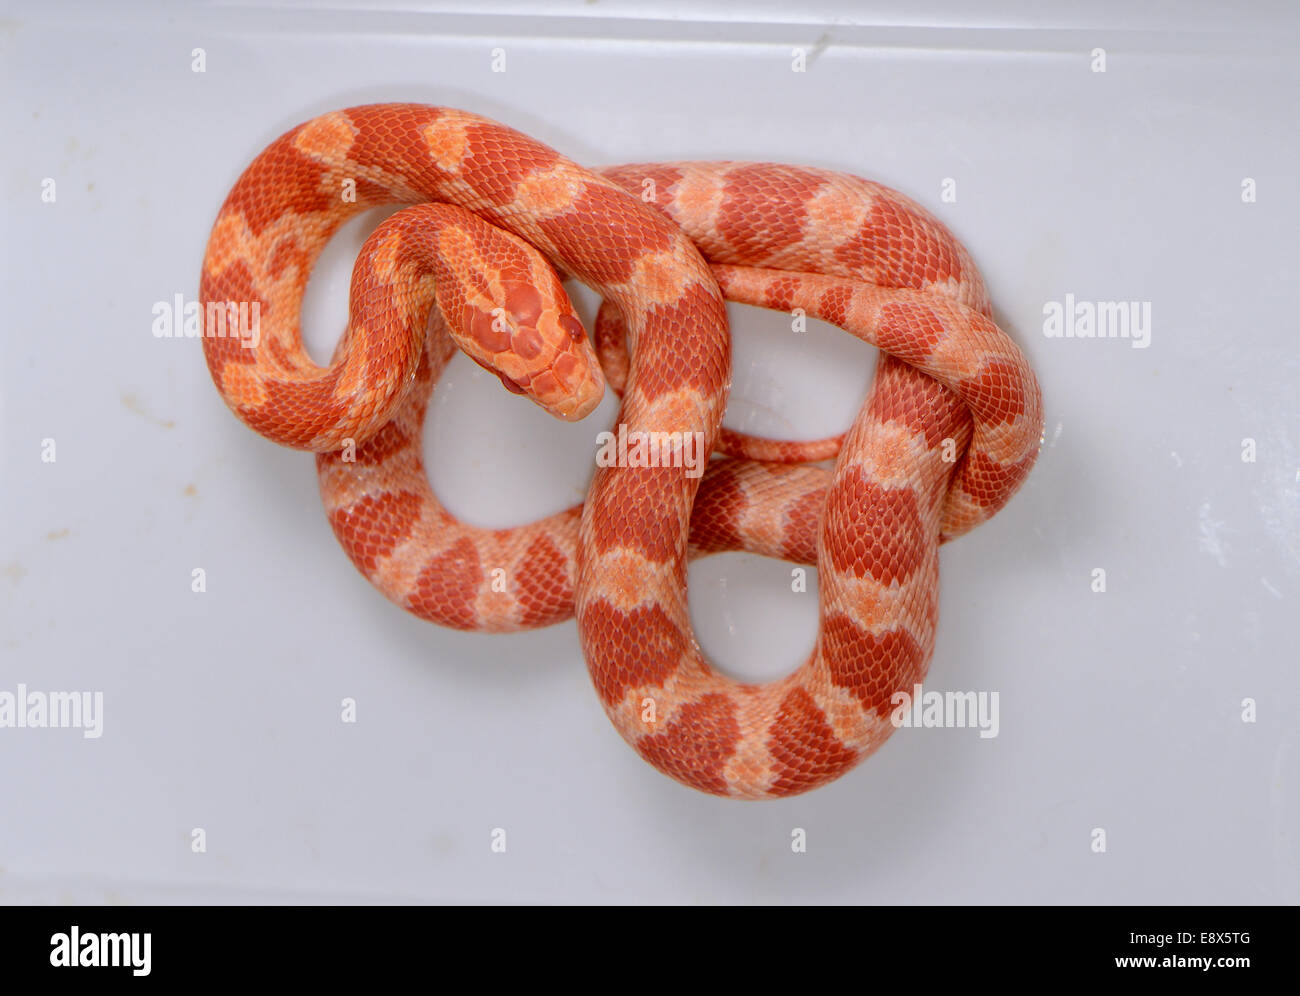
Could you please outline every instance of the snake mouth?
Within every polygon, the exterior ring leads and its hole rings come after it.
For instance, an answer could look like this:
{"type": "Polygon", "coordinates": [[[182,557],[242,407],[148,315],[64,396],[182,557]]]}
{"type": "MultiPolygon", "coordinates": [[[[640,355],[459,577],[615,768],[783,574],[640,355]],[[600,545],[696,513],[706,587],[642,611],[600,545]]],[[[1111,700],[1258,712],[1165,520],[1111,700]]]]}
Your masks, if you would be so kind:
{"type": "Polygon", "coordinates": [[[508,392],[525,397],[552,415],[565,421],[579,421],[596,409],[604,397],[605,385],[603,374],[597,363],[561,378],[553,369],[548,368],[529,378],[519,380],[478,356],[464,351],[476,364],[498,378],[508,392]]]}

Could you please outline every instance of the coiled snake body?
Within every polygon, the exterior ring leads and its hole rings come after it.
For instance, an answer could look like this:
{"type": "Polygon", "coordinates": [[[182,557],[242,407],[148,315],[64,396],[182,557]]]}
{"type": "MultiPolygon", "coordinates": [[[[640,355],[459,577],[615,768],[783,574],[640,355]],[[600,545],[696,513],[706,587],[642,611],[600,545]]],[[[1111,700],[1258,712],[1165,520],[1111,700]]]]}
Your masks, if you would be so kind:
{"type": "Polygon", "coordinates": [[[213,227],[200,283],[203,302],[257,302],[261,318],[257,343],[207,333],[202,341],[213,379],[229,406],[252,428],[282,443],[315,451],[328,518],[349,557],[391,600],[426,619],[458,628],[500,631],[546,625],[574,614],[595,689],[620,734],[658,769],[699,790],[746,799],[791,795],[837,778],[890,734],[891,696],[924,678],[936,633],[939,544],[989,517],[1013,495],[1036,459],[1043,425],[1039,388],[1021,352],[992,321],[984,286],[967,253],[938,222],[900,194],[856,177],[803,167],[736,163],[678,163],[589,170],[503,125],[461,111],[416,105],[374,105],[326,114],[289,131],[257,157],[234,186],[213,227]],[[704,453],[720,450],[700,481],[678,462],[598,468],[583,506],[513,530],[482,529],[458,521],[438,503],[423,472],[419,439],[429,392],[456,345],[561,418],[581,417],[598,403],[604,376],[552,267],[593,287],[605,300],[594,331],[609,382],[623,395],[618,421],[630,433],[703,433],[704,453]],[[842,442],[777,443],[721,430],[730,377],[730,347],[723,298],[825,319],[882,348],[869,399],[842,442]],[[763,685],[742,684],[710,668],[692,634],[685,586],[688,556],[742,548],[819,566],[820,629],[812,656],[788,677],[763,685]],[[392,216],[366,241],[353,274],[350,323],[329,367],[318,368],[302,349],[298,315],[308,275],[321,248],[346,217],[392,202],[420,205],[392,216]],[[835,453],[833,472],[799,462],[835,453]]]}

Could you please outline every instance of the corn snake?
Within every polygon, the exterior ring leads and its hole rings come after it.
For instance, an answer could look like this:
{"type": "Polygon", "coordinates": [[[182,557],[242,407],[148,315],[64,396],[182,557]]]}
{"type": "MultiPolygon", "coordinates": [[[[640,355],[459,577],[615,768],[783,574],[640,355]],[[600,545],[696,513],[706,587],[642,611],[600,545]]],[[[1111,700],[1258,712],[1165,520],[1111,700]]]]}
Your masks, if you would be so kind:
{"type": "Polygon", "coordinates": [[[263,322],[258,346],[205,334],[204,351],[218,391],[246,424],[280,443],[314,451],[329,520],[349,557],[387,597],[425,619],[460,628],[496,631],[547,625],[575,615],[593,683],[615,727],[651,764],[687,785],[720,795],[758,799],[802,793],[847,771],[889,737],[890,696],[925,677],[937,622],[938,545],[993,515],[1021,485],[1037,455],[1043,423],[1040,390],[1022,353],[992,321],[987,293],[970,257],[942,225],[905,197],[867,180],[805,167],[739,163],[652,164],[590,171],[501,124],[459,111],[415,105],[374,105],[326,114],[291,130],[260,154],[237,181],[214,224],[201,279],[202,301],[258,301],[263,322]],[[609,382],[623,397],[618,422],[633,433],[702,433],[706,452],[721,449],[700,481],[674,466],[598,468],[583,506],[513,530],[487,530],[459,522],[439,504],[423,473],[419,439],[429,392],[456,346],[561,417],[580,417],[598,401],[602,375],[551,265],[605,297],[594,333],[609,382]],[[721,429],[730,384],[730,352],[725,299],[822,317],[883,349],[868,401],[844,438],[812,445],[751,439],[721,429]],[[818,565],[821,629],[809,661],[782,680],[742,685],[710,668],[692,635],[684,570],[689,557],[736,548],[818,565]],[[308,275],[321,248],[343,221],[360,210],[392,202],[418,205],[389,219],[366,242],[353,275],[350,323],[328,368],[317,367],[302,350],[299,311],[308,275]],[[803,463],[840,451],[834,472],[803,463]]]}

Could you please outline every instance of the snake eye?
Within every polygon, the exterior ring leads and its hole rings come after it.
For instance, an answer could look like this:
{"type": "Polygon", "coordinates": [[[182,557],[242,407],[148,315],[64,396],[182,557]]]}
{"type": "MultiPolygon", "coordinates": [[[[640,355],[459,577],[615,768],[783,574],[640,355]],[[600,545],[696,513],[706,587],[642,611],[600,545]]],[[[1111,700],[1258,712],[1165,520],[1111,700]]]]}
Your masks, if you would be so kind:
{"type": "Polygon", "coordinates": [[[574,342],[583,342],[587,337],[586,330],[579,319],[572,315],[565,315],[560,317],[559,322],[560,326],[565,330],[574,342]]]}

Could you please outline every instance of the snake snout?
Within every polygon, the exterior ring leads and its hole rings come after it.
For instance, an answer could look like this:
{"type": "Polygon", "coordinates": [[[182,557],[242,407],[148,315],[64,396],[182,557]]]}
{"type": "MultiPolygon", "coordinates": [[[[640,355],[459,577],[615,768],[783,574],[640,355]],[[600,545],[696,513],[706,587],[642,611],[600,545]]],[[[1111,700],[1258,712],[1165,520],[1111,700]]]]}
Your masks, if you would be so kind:
{"type": "Polygon", "coordinates": [[[470,357],[500,378],[507,390],[525,396],[551,414],[567,421],[582,419],[598,406],[604,392],[604,375],[584,328],[559,280],[548,281],[541,291],[535,284],[503,280],[490,301],[472,304],[466,301],[458,323],[450,323],[453,336],[470,357]]]}
{"type": "Polygon", "coordinates": [[[575,421],[584,418],[598,406],[604,394],[605,382],[602,369],[581,322],[571,309],[543,316],[537,333],[550,349],[549,363],[533,376],[529,393],[538,404],[554,415],[567,421],[575,421]]]}

